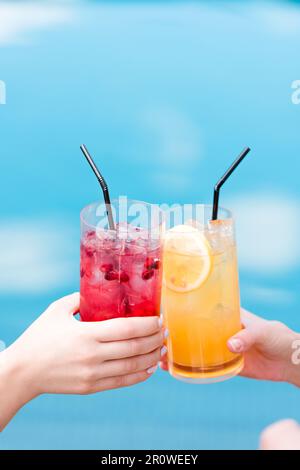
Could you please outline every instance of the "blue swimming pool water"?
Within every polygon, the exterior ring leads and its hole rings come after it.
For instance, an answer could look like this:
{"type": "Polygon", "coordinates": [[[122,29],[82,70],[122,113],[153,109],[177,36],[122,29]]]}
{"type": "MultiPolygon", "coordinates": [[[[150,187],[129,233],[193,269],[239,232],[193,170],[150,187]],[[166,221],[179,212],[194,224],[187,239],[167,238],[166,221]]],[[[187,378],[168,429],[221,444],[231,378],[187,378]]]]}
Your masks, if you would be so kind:
{"type": "MultiPolygon", "coordinates": [[[[277,318],[300,330],[299,268],[300,254],[297,241],[299,226],[299,136],[300,106],[292,102],[292,81],[299,79],[300,5],[296,2],[123,2],[40,2],[38,11],[22,12],[15,21],[20,4],[16,3],[14,15],[1,24],[4,3],[0,1],[0,79],[6,82],[7,104],[0,106],[1,167],[0,282],[0,339],[10,344],[53,299],[78,288],[79,209],[99,196],[98,189],[79,151],[79,144],[86,143],[95,156],[109,183],[112,195],[125,194],[132,198],[157,202],[210,202],[213,183],[244,145],[252,146],[252,153],[223,193],[223,202],[237,207],[240,221],[249,220],[249,226],[240,223],[238,228],[241,257],[241,289],[243,305],[268,318],[277,318]]],[[[85,397],[43,396],[24,408],[0,437],[0,447],[5,449],[146,448],[204,448],[256,448],[260,431],[271,422],[286,417],[300,418],[300,392],[287,385],[252,381],[241,378],[210,386],[191,386],[176,381],[159,371],[150,381],[134,388],[85,397]]]]}

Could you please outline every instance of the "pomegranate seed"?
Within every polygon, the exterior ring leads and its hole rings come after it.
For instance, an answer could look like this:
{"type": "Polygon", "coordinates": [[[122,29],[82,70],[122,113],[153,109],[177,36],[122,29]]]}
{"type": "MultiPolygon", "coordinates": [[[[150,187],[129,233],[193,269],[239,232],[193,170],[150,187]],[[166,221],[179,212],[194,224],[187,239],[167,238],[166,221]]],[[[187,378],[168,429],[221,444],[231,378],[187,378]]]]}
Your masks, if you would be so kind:
{"type": "Polygon", "coordinates": [[[156,259],[153,261],[152,268],[158,270],[160,267],[160,260],[158,259],[156,259]]]}
{"type": "Polygon", "coordinates": [[[142,279],[144,280],[148,280],[153,277],[154,273],[154,271],[152,268],[151,270],[147,270],[143,271],[142,275],[142,279]]]}
{"type": "Polygon", "coordinates": [[[160,260],[157,258],[154,259],[150,257],[148,257],[145,262],[144,265],[144,266],[147,270],[156,269],[156,270],[160,268],[160,260]]]}
{"type": "Polygon", "coordinates": [[[113,265],[109,263],[105,263],[107,264],[103,264],[100,269],[101,271],[101,272],[105,273],[109,272],[113,270],[113,265]]]}
{"type": "Polygon", "coordinates": [[[86,254],[88,257],[92,257],[94,254],[94,250],[92,249],[87,247],[86,250],[86,254]]]}
{"type": "Polygon", "coordinates": [[[124,314],[126,315],[130,315],[131,313],[131,308],[128,298],[126,298],[125,297],[123,306],[124,308],[124,314]]]}
{"type": "Polygon", "coordinates": [[[125,283],[129,281],[129,277],[127,273],[123,271],[123,272],[120,273],[120,282],[125,282],[125,283]]]}
{"type": "Polygon", "coordinates": [[[94,238],[95,234],[95,231],[90,231],[86,232],[86,238],[94,238]]]}
{"type": "Polygon", "coordinates": [[[117,272],[115,271],[108,271],[110,272],[106,272],[104,277],[105,277],[106,280],[109,281],[117,280],[118,278],[119,277],[117,272]]]}
{"type": "Polygon", "coordinates": [[[153,258],[149,257],[147,257],[145,263],[144,262],[144,267],[148,270],[152,268],[153,262],[154,261],[153,258]]]}

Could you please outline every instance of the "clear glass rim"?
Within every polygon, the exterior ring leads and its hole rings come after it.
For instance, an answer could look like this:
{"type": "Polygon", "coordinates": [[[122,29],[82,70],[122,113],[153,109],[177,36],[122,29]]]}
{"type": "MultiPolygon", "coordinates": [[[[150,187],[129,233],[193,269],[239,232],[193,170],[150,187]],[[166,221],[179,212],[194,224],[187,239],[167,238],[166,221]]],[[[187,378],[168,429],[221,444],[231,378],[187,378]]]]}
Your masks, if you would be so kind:
{"type": "MultiPolygon", "coordinates": [[[[182,222],[182,225],[190,226],[201,231],[206,229],[211,230],[215,230],[224,228],[225,223],[229,226],[234,226],[234,217],[232,212],[228,209],[224,207],[220,206],[218,210],[218,219],[214,222],[211,217],[213,209],[213,205],[207,204],[196,203],[194,204],[187,204],[187,205],[195,207],[200,207],[203,211],[203,216],[202,221],[199,217],[194,219],[191,218],[182,222]],[[224,224],[220,223],[217,222],[224,222],[224,224]],[[195,222],[195,225],[192,224],[195,222]]],[[[172,212],[175,208],[170,207],[170,209],[165,211],[166,216],[165,219],[167,219],[167,214],[172,212]]],[[[178,230],[174,230],[174,233],[180,234],[184,231],[179,229],[178,230]]],[[[176,225],[172,225],[169,229],[175,229],[176,225]]],[[[185,204],[180,204],[180,206],[184,206],[185,204]]]]}
{"type": "MultiPolygon", "coordinates": [[[[174,206],[178,205],[179,206],[185,206],[185,205],[190,206],[197,207],[195,206],[202,207],[206,212],[206,210],[212,214],[213,209],[213,205],[212,204],[198,203],[185,203],[181,204],[174,204],[174,206]]],[[[226,216],[225,217],[217,220],[228,220],[232,219],[233,221],[234,217],[232,211],[222,206],[218,206],[218,214],[222,213],[226,216]]],[[[167,213],[173,210],[173,209],[171,206],[169,210],[165,210],[162,212],[167,213]]],[[[207,220],[211,222],[211,219],[207,220]]]]}
{"type": "MultiPolygon", "coordinates": [[[[166,215],[174,210],[174,205],[170,205],[170,209],[162,209],[159,204],[149,203],[144,201],[132,199],[126,199],[128,205],[137,204],[143,205],[149,208],[153,207],[162,216],[160,225],[158,222],[152,229],[152,231],[163,225],[166,219],[166,215]]],[[[80,214],[80,220],[83,225],[97,231],[97,224],[94,224],[87,220],[86,213],[94,209],[101,205],[105,205],[105,202],[98,201],[94,201],[81,209],[80,214]]],[[[206,217],[206,213],[212,215],[213,205],[209,204],[193,203],[185,203],[189,206],[198,207],[203,208],[203,212],[204,216],[202,221],[204,227],[209,226],[212,221],[210,217],[206,217]]],[[[220,221],[225,221],[229,222],[234,223],[234,218],[232,212],[228,209],[224,207],[220,206],[219,211],[220,218],[217,219],[220,221]]],[[[111,205],[118,205],[122,199],[122,197],[118,198],[111,199],[111,205]]],[[[109,229],[105,229],[105,232],[110,232],[114,233],[115,232],[109,229]]],[[[180,207],[183,207],[185,204],[176,204],[180,207]]],[[[196,218],[195,222],[202,222],[197,219],[196,218]]],[[[180,233],[180,229],[178,232],[180,233]]]]}
{"type": "MultiPolygon", "coordinates": [[[[97,225],[91,223],[87,221],[85,217],[85,213],[89,210],[91,210],[93,207],[96,208],[100,205],[105,205],[105,202],[97,201],[95,201],[83,207],[80,212],[80,220],[82,224],[95,230],[97,229],[97,225]]],[[[164,218],[164,211],[160,208],[159,204],[150,203],[148,202],[134,199],[126,198],[127,202],[129,205],[134,204],[140,204],[149,207],[149,208],[154,207],[157,209],[162,216],[162,220],[161,224],[157,224],[154,228],[154,229],[162,225],[164,218]]],[[[111,199],[111,203],[112,207],[115,204],[119,205],[119,201],[122,200],[122,197],[118,198],[111,199]]],[[[105,232],[110,232],[114,233],[115,232],[109,229],[106,229],[105,232]]]]}

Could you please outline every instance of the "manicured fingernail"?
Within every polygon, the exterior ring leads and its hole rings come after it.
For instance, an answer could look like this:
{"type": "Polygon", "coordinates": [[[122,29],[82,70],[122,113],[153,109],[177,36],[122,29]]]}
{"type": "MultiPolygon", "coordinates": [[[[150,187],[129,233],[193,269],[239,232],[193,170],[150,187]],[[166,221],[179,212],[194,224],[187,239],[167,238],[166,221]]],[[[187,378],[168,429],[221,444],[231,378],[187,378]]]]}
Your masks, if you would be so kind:
{"type": "Polygon", "coordinates": [[[163,324],[163,319],[162,315],[159,319],[158,324],[159,324],[159,328],[161,328],[163,324]]]}
{"type": "Polygon", "coordinates": [[[149,375],[152,374],[157,370],[158,366],[156,366],[158,365],[154,366],[148,369],[147,372],[149,375]]]}
{"type": "Polygon", "coordinates": [[[237,352],[237,353],[242,351],[243,349],[243,344],[241,340],[237,338],[232,338],[234,339],[229,340],[229,344],[232,350],[232,351],[237,352]]]}
{"type": "Polygon", "coordinates": [[[165,346],[164,346],[161,348],[160,355],[163,356],[165,355],[167,351],[167,347],[165,346]]]}
{"type": "Polygon", "coordinates": [[[168,371],[168,366],[165,361],[160,361],[159,364],[160,369],[165,370],[163,371],[168,371]]]}
{"type": "Polygon", "coordinates": [[[167,338],[169,336],[169,332],[168,329],[165,329],[164,334],[164,338],[167,338]]]}

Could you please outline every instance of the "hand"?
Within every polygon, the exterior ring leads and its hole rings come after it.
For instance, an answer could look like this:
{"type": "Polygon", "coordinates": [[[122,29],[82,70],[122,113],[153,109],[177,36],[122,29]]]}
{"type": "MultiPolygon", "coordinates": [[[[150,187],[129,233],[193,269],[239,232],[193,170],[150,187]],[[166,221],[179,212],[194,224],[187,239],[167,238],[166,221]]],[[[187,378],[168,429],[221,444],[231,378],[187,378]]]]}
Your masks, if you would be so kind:
{"type": "Polygon", "coordinates": [[[160,358],[160,351],[163,344],[164,336],[158,317],[119,318],[102,322],[78,322],[73,315],[79,311],[79,294],[75,293],[53,303],[25,332],[17,341],[0,354],[0,426],[25,403],[40,394],[47,393],[88,394],[110,389],[132,385],[144,381],[153,373],[160,358]]]}
{"type": "Polygon", "coordinates": [[[295,421],[291,420],[285,420],[274,424],[269,427],[262,433],[260,442],[260,446],[261,450],[300,450],[300,426],[295,421]]]}
{"type": "Polygon", "coordinates": [[[235,353],[244,353],[245,361],[245,365],[241,375],[252,378],[265,380],[278,381],[285,381],[300,386],[300,365],[294,365],[292,361],[293,349],[293,345],[295,341],[300,339],[300,336],[281,323],[276,321],[267,321],[242,309],[242,322],[245,328],[231,338],[228,342],[228,346],[231,351],[235,353]]]}

